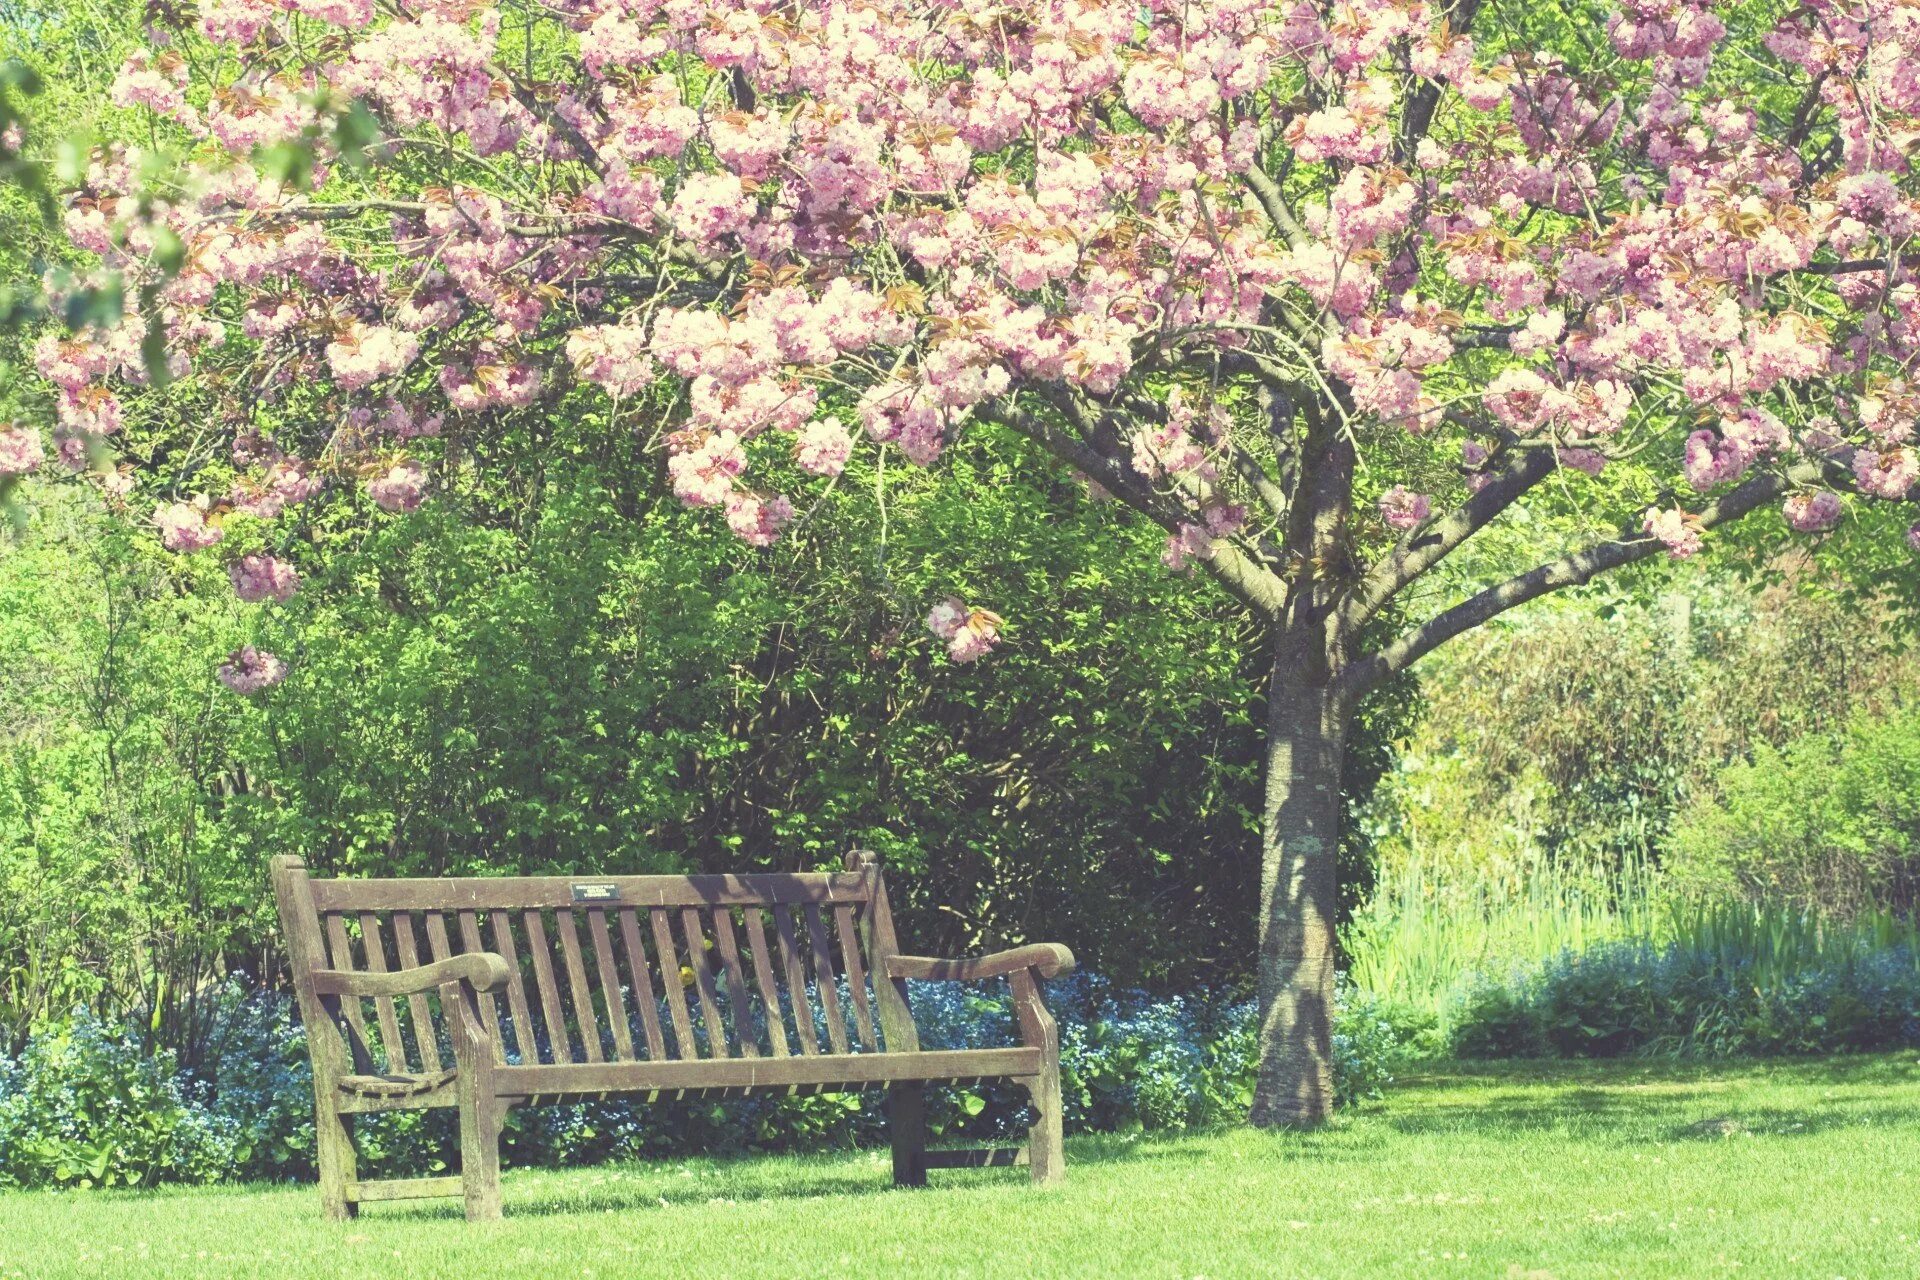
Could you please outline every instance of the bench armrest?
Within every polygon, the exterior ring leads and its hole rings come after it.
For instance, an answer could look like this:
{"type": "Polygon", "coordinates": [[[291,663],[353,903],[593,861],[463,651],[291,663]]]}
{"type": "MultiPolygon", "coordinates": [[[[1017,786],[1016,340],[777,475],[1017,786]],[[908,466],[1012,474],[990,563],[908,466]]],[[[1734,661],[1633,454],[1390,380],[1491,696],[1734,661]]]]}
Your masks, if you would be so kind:
{"type": "Polygon", "coordinates": [[[1022,970],[1031,970],[1043,978],[1052,978],[1072,972],[1077,967],[1073,954],[1066,946],[1058,944],[1031,944],[975,958],[950,959],[897,955],[889,958],[886,965],[887,977],[947,981],[963,981],[995,978],[1022,970]]]}
{"type": "Polygon", "coordinates": [[[420,994],[449,983],[462,982],[481,992],[491,992],[505,987],[510,980],[511,970],[503,957],[492,953],[468,953],[418,967],[383,973],[358,971],[316,970],[310,974],[315,994],[351,997],[394,997],[420,994]]]}

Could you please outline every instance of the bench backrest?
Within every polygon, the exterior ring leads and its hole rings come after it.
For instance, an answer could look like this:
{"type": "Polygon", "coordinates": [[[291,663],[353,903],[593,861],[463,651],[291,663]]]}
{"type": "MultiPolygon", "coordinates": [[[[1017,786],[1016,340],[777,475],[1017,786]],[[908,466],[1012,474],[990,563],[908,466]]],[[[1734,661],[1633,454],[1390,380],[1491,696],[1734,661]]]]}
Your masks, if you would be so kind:
{"type": "MultiPolygon", "coordinates": [[[[846,872],[742,875],[475,878],[471,879],[313,879],[297,859],[275,858],[274,877],[294,977],[311,1035],[322,1034],[305,974],[319,968],[387,973],[468,952],[492,951],[504,957],[513,975],[504,992],[480,996],[481,1017],[492,1024],[496,1058],[525,1064],[837,1054],[918,1048],[902,985],[871,977],[897,947],[879,863],[871,854],[854,854],[846,872]]],[[[337,1027],[358,1071],[433,1072],[449,1066],[439,995],[343,1000],[318,1018],[337,1027]]]]}

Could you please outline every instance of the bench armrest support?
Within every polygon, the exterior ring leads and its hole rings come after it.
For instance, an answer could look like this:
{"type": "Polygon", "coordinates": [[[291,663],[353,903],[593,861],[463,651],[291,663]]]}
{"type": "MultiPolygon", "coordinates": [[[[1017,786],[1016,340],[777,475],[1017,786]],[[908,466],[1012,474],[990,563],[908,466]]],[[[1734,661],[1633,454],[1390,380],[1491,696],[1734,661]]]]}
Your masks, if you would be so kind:
{"type": "Polygon", "coordinates": [[[1029,970],[1043,978],[1052,978],[1071,973],[1077,965],[1072,952],[1061,944],[1031,944],[975,958],[951,959],[898,955],[887,958],[887,977],[941,981],[964,981],[990,979],[1029,970]]]}
{"type": "Polygon", "coordinates": [[[511,970],[503,957],[492,953],[468,953],[414,968],[383,973],[358,971],[316,970],[311,973],[313,988],[317,995],[352,997],[394,997],[420,994],[451,983],[463,983],[478,992],[490,992],[504,988],[511,979],[511,970]]]}

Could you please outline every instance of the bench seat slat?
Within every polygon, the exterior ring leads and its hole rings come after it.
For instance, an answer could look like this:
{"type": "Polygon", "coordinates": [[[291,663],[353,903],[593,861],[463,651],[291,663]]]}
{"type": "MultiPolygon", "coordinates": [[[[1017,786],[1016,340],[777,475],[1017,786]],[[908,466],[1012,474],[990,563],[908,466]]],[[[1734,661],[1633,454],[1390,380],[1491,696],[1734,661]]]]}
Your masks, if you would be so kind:
{"type": "Polygon", "coordinates": [[[339,1082],[339,1087],[343,1092],[372,1097],[407,1097],[431,1092],[455,1080],[456,1070],[442,1069],[428,1074],[391,1074],[343,1077],[339,1082]]]}
{"type": "Polygon", "coordinates": [[[505,1066],[496,1072],[496,1087],[502,1095],[540,1097],[634,1091],[720,1089],[755,1091],[811,1086],[860,1086],[896,1082],[935,1082],[1032,1077],[1041,1069],[1042,1051],[1028,1047],[883,1054],[841,1054],[783,1058],[736,1058],[719,1061],[682,1061],[525,1066],[505,1066]]]}
{"type": "Polygon", "coordinates": [[[737,875],[562,877],[500,877],[456,880],[417,878],[371,879],[316,879],[310,883],[319,912],[374,910],[523,910],[569,908],[576,905],[575,885],[610,886],[616,897],[604,900],[642,907],[702,907],[813,903],[864,902],[870,894],[870,881],[858,872],[741,874],[737,875]]]}

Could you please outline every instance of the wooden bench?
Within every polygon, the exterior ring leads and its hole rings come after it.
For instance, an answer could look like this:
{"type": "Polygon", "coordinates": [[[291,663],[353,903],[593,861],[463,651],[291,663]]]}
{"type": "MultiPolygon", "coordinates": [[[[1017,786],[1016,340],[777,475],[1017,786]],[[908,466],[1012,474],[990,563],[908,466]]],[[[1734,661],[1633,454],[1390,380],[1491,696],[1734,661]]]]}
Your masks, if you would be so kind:
{"type": "Polygon", "coordinates": [[[507,1108],[624,1095],[659,1098],[886,1089],[895,1183],[923,1186],[928,1168],[1027,1162],[1040,1185],[1064,1176],[1057,1028],[1043,1002],[1041,980],[1071,971],[1075,961],[1065,946],[1033,945],[974,959],[943,960],[899,954],[879,860],[863,851],[848,855],[845,873],[357,880],[312,878],[298,857],[274,857],[272,878],[313,1066],[320,1189],[328,1216],[349,1219],[369,1200],[463,1196],[469,1220],[500,1216],[498,1139],[507,1108]],[[457,1106],[462,1168],[459,1176],[376,1180],[357,1177],[351,1117],[370,1111],[457,1106]],[[979,980],[1007,978],[1022,1042],[1018,1047],[929,1051],[920,1049],[905,980],[979,980]],[[1026,1087],[1036,1113],[1023,1149],[927,1151],[923,1087],[996,1079],[1026,1087]]]}

